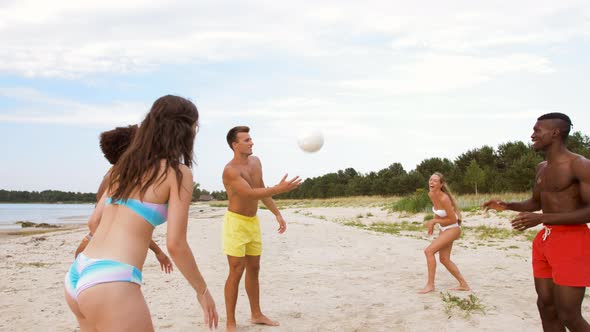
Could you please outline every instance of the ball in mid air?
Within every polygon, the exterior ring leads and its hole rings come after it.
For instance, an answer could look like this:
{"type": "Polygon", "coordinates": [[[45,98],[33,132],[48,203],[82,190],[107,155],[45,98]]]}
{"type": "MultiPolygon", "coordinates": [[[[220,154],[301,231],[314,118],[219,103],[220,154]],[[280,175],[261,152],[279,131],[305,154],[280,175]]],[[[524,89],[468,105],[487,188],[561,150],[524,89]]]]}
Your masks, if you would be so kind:
{"type": "Polygon", "coordinates": [[[319,151],[322,147],[324,143],[324,139],[323,134],[319,131],[316,130],[312,131],[308,131],[301,134],[298,138],[298,144],[301,149],[306,152],[311,153],[319,151]]]}

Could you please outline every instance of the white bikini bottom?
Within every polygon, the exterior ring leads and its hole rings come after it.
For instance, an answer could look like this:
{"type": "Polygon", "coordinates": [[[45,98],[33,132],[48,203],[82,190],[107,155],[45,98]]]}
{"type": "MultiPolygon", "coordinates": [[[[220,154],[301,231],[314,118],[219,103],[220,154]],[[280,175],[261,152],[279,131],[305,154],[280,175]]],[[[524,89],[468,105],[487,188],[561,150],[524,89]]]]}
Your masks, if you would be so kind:
{"type": "Polygon", "coordinates": [[[444,231],[448,229],[458,227],[460,228],[460,225],[457,223],[456,223],[449,225],[445,226],[441,226],[439,223],[439,227],[440,231],[444,231]]]}

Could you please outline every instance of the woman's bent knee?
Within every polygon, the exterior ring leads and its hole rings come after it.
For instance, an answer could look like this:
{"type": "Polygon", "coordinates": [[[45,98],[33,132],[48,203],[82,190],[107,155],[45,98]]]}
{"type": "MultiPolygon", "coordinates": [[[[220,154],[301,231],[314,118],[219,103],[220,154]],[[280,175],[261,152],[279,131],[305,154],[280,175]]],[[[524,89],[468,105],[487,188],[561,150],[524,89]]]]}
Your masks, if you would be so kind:
{"type": "Polygon", "coordinates": [[[445,266],[450,264],[451,263],[452,263],[451,259],[447,257],[439,257],[439,260],[441,264],[445,265],[445,266]]]}

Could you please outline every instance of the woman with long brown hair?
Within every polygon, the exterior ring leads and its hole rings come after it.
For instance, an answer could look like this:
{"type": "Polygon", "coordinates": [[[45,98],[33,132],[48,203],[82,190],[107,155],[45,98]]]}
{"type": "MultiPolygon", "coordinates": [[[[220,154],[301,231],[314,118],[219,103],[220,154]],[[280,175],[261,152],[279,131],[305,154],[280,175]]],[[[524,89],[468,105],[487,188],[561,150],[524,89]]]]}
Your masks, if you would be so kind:
{"type": "Polygon", "coordinates": [[[140,126],[131,144],[112,169],[108,187],[93,213],[100,217],[100,222],[91,240],[83,252],[79,254],[66,276],[65,285],[67,303],[79,322],[81,331],[154,331],[148,307],[140,289],[143,267],[154,228],[167,221],[167,249],[177,267],[195,291],[197,299],[203,309],[205,325],[217,327],[218,317],[214,301],[200,272],[186,238],[188,212],[192,194],[193,179],[191,171],[194,140],[198,123],[198,111],[193,103],[181,97],[167,95],[156,100],[140,126]]]}
{"type": "MultiPolygon", "coordinates": [[[[100,133],[100,148],[106,158],[112,166],[118,161],[130,144],[138,128],[137,124],[124,127],[117,127],[111,130],[100,133]]],[[[148,248],[154,252],[156,258],[160,264],[161,270],[167,273],[171,273],[173,269],[173,265],[169,258],[153,239],[148,248]]],[[[91,215],[95,218],[89,218],[88,223],[89,232],[82,240],[75,252],[74,257],[77,257],[79,253],[83,251],[91,239],[100,221],[99,215],[91,215]]],[[[103,178],[99,186],[96,197],[98,202],[110,183],[110,175],[111,169],[109,169],[103,178]]]]}
{"type": "Polygon", "coordinates": [[[429,191],[428,195],[433,205],[432,209],[434,214],[434,218],[427,222],[428,235],[433,235],[435,224],[439,224],[439,235],[424,251],[426,257],[428,272],[428,278],[426,286],[417,293],[423,294],[435,291],[434,283],[436,268],[436,262],[435,255],[438,251],[440,261],[451,274],[458,280],[459,285],[452,290],[468,291],[470,289],[455,263],[451,261],[450,256],[453,242],[461,236],[461,213],[456,202],[447,185],[443,175],[436,171],[429,179],[429,191]]]}

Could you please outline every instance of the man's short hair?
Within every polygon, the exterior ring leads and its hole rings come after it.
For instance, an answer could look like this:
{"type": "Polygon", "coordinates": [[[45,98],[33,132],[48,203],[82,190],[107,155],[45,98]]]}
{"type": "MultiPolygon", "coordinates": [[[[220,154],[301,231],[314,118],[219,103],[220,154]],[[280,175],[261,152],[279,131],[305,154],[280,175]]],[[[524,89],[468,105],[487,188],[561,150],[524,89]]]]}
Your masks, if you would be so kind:
{"type": "Polygon", "coordinates": [[[536,120],[562,120],[560,121],[556,121],[556,125],[558,129],[560,129],[561,136],[562,140],[566,140],[569,135],[570,130],[572,126],[571,119],[566,114],[555,112],[551,113],[548,113],[541,116],[536,120]]]}
{"type": "Polygon", "coordinates": [[[249,133],[250,129],[249,127],[245,126],[236,126],[229,130],[229,131],[226,138],[229,146],[233,151],[232,143],[237,141],[237,134],[241,132],[249,133]]]}

